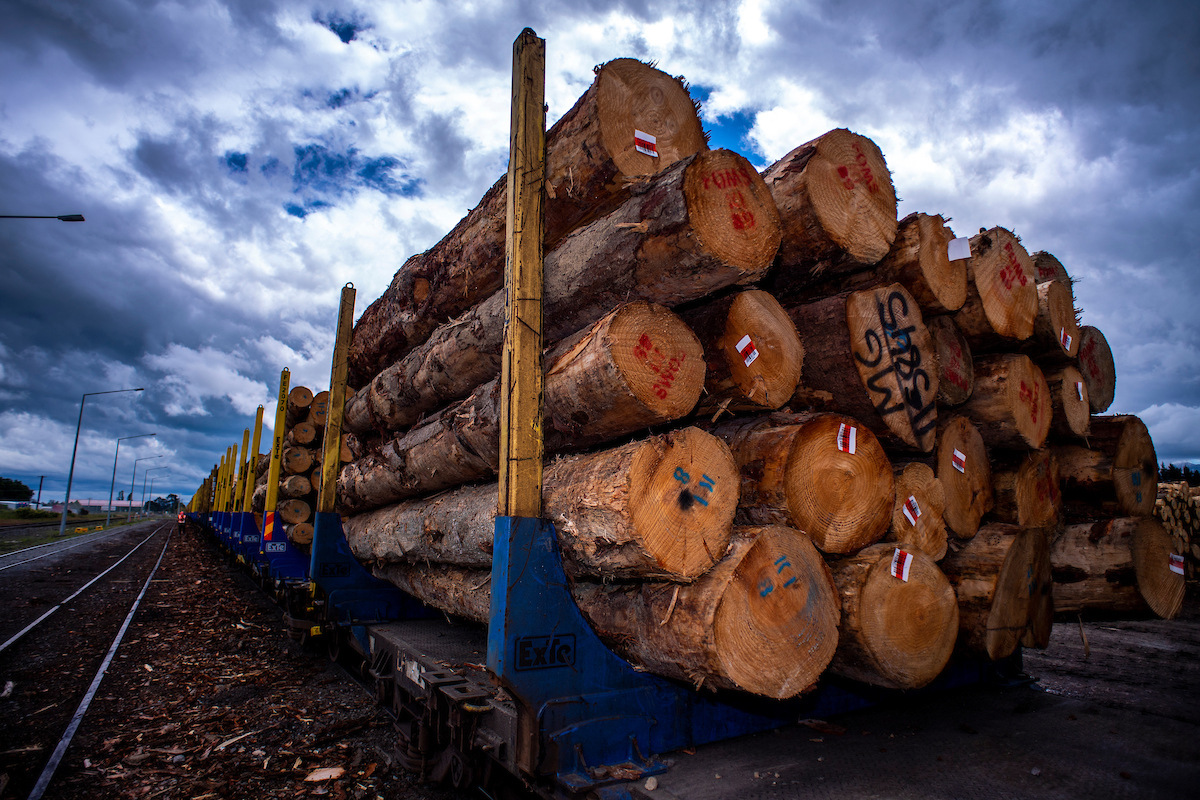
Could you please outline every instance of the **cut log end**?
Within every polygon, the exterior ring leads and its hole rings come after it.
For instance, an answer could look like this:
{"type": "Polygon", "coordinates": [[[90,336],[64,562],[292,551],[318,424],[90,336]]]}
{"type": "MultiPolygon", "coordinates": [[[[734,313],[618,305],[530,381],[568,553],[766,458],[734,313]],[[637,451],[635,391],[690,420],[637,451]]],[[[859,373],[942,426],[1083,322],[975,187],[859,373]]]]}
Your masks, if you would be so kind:
{"type": "Polygon", "coordinates": [[[806,424],[797,438],[786,466],[786,493],[788,509],[794,524],[810,536],[820,549],[828,553],[850,553],[877,541],[886,530],[892,514],[895,494],[893,472],[888,458],[875,435],[852,418],[831,414],[822,414],[806,424]]]}
{"type": "Polygon", "coordinates": [[[977,429],[965,416],[952,417],[942,428],[939,437],[937,457],[937,477],[942,481],[946,503],[944,515],[948,526],[959,539],[969,539],[976,535],[982,515],[994,507],[991,467],[983,440],[977,429]]]}
{"type": "Polygon", "coordinates": [[[1045,251],[1036,251],[1032,256],[1037,283],[1041,284],[1048,281],[1055,281],[1061,283],[1070,291],[1073,283],[1065,268],[1055,256],[1045,251]]]}
{"type": "Polygon", "coordinates": [[[1111,350],[1103,334],[1094,326],[1082,326],[1079,330],[1078,364],[1088,390],[1088,397],[1092,413],[1099,414],[1107,410],[1113,401],[1115,394],[1116,371],[1111,350]]]}
{"type": "Polygon", "coordinates": [[[897,470],[895,476],[895,501],[892,514],[892,534],[891,539],[910,549],[918,550],[935,561],[939,561],[945,556],[947,549],[947,529],[944,516],[946,504],[945,489],[931,467],[919,462],[912,462],[897,470]]]}
{"type": "Polygon", "coordinates": [[[989,446],[1010,449],[1041,448],[1049,432],[1052,412],[1050,391],[1042,371],[1027,356],[1014,354],[978,357],[975,361],[975,385],[971,398],[963,407],[963,412],[979,426],[981,434],[989,446]]]}
{"type": "Polygon", "coordinates": [[[1025,249],[1011,232],[1003,228],[997,227],[970,238],[971,253],[970,268],[975,287],[980,296],[987,319],[996,333],[1003,337],[1019,340],[1028,339],[1032,334],[1038,307],[1038,300],[1033,262],[1025,249]]]}
{"type": "Polygon", "coordinates": [[[307,547],[312,544],[314,533],[314,525],[306,522],[284,526],[289,541],[294,545],[307,547]]]}
{"type": "Polygon", "coordinates": [[[727,445],[716,437],[693,427],[646,441],[634,456],[628,482],[632,522],[643,548],[667,571],[687,578],[696,577],[709,569],[725,553],[739,496],[739,482],[737,466],[727,445]],[[689,531],[689,536],[679,536],[681,530],[689,531]]]}
{"type": "Polygon", "coordinates": [[[974,366],[969,344],[950,315],[931,317],[926,322],[938,359],[938,399],[942,404],[953,406],[960,405],[970,398],[974,384],[974,366]]]}
{"type": "Polygon", "coordinates": [[[1114,417],[1122,427],[1113,460],[1112,477],[1119,507],[1129,516],[1151,516],[1154,511],[1158,479],[1157,457],[1151,437],[1143,421],[1134,415],[1114,417]]]}
{"type": "MultiPolygon", "coordinates": [[[[648,303],[632,303],[621,307],[614,315],[607,331],[606,346],[630,393],[660,422],[676,419],[691,411],[699,398],[703,385],[705,365],[703,349],[696,337],[674,314],[662,306],[648,303]]],[[[654,423],[639,421],[641,428],[654,423]]]]}
{"type": "Polygon", "coordinates": [[[919,214],[916,221],[919,239],[919,263],[926,284],[943,310],[951,312],[961,308],[966,299],[968,279],[965,260],[949,261],[948,246],[954,235],[940,215],[919,214]]]}
{"type": "Polygon", "coordinates": [[[889,430],[905,444],[923,452],[931,452],[936,444],[937,424],[936,400],[939,389],[937,368],[933,361],[935,349],[917,303],[899,283],[851,294],[846,304],[846,317],[854,359],[861,381],[878,413],[889,430]]]}
{"type": "Polygon", "coordinates": [[[998,518],[1002,521],[1029,527],[1049,527],[1057,523],[1061,499],[1057,461],[1050,450],[1042,449],[1021,454],[1018,458],[1006,461],[993,472],[993,482],[996,499],[995,509],[998,518]]]}
{"type": "Polygon", "coordinates": [[[309,388],[302,386],[295,386],[288,392],[288,402],[289,408],[307,408],[311,405],[314,396],[312,392],[309,388]]]}
{"type": "Polygon", "coordinates": [[[854,647],[840,647],[833,667],[841,674],[877,685],[899,689],[913,689],[926,685],[940,674],[952,655],[959,627],[958,605],[953,587],[934,561],[923,553],[904,550],[889,544],[880,544],[866,549],[850,560],[866,566],[865,577],[850,564],[834,565],[834,574],[843,602],[842,640],[854,647]]]}
{"type": "Polygon", "coordinates": [[[744,276],[743,283],[758,280],[769,268],[779,247],[781,234],[779,213],[763,179],[745,158],[729,150],[713,150],[699,153],[688,167],[684,182],[684,194],[692,226],[704,247],[721,261],[740,270],[744,276]]]}
{"type": "Polygon", "coordinates": [[[1039,309],[1036,334],[1040,340],[1048,340],[1044,348],[1047,353],[1051,353],[1058,358],[1075,358],[1078,353],[1080,340],[1073,295],[1069,287],[1057,281],[1038,284],[1039,309]]]}
{"type": "MultiPolygon", "coordinates": [[[[1021,529],[1009,549],[997,577],[987,622],[985,639],[987,655],[994,660],[1006,657],[1014,652],[1029,626],[1032,599],[1038,583],[1030,578],[1049,572],[1049,548],[1045,533],[1037,529],[1021,529]]],[[[981,535],[988,536],[986,529],[981,535]]]]}
{"type": "Polygon", "coordinates": [[[317,433],[317,429],[315,425],[308,421],[298,423],[292,427],[288,434],[288,436],[291,442],[298,445],[306,445],[310,444],[316,439],[317,433]]]}
{"type": "Polygon", "coordinates": [[[816,152],[809,162],[809,195],[828,235],[841,248],[857,261],[867,264],[876,263],[886,255],[895,238],[898,224],[896,215],[897,199],[883,155],[872,140],[840,128],[823,136],[818,141],[816,152]]]}
{"type": "Polygon", "coordinates": [[[691,97],[679,80],[635,59],[621,58],[605,63],[599,71],[597,103],[604,145],[620,173],[627,176],[652,175],[676,162],[708,147],[691,97]],[[637,137],[637,132],[650,135],[655,141],[637,137]]]}
{"type": "Polygon", "coordinates": [[[1068,365],[1059,370],[1053,370],[1044,374],[1051,392],[1052,416],[1052,428],[1060,435],[1086,437],[1090,428],[1091,410],[1087,385],[1078,369],[1068,365]]]}
{"type": "Polygon", "coordinates": [[[756,529],[738,528],[738,538],[753,536],[753,541],[741,556],[729,584],[725,588],[713,622],[714,641],[722,673],[742,689],[778,699],[792,697],[813,687],[835,653],[840,610],[829,569],[806,535],[786,527],[767,527],[756,529]]]}
{"type": "Polygon", "coordinates": [[[1181,556],[1173,547],[1170,536],[1158,521],[1150,517],[1141,517],[1137,521],[1131,545],[1134,568],[1137,578],[1138,591],[1154,613],[1165,619],[1173,619],[1181,610],[1185,592],[1185,577],[1182,573],[1182,560],[1172,561],[1172,556],[1181,556]]]}
{"type": "Polygon", "coordinates": [[[777,409],[790,399],[800,381],[805,351],[791,319],[772,295],[760,290],[740,292],[733,302],[727,315],[722,343],[722,351],[734,384],[745,398],[765,408],[777,409]]]}

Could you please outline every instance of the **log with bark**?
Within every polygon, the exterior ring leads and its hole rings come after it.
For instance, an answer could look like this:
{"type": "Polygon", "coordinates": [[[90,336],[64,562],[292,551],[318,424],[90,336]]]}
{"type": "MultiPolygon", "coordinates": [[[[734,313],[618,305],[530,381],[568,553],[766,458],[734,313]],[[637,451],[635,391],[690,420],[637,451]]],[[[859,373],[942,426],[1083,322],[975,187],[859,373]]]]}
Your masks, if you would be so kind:
{"type": "MultiPolygon", "coordinates": [[[[737,529],[726,552],[715,566],[690,585],[651,582],[634,585],[575,581],[570,589],[581,612],[602,639],[637,668],[709,689],[734,689],[778,699],[793,697],[813,688],[835,652],[839,614],[837,598],[829,570],[807,537],[791,529],[771,527],[737,529]]],[[[374,573],[434,607],[482,623],[488,622],[489,573],[456,567],[393,563],[375,566],[374,573]]]]}
{"type": "Polygon", "coordinates": [[[1053,527],[1057,523],[1062,500],[1059,485],[1058,465],[1051,450],[1042,449],[1015,453],[999,453],[994,456],[992,465],[993,487],[995,502],[993,511],[998,521],[1029,527],[1053,527]]]}
{"type": "Polygon", "coordinates": [[[713,430],[729,444],[741,474],[741,503],[737,514],[740,522],[757,525],[784,524],[804,531],[822,551],[829,553],[850,553],[881,539],[888,527],[895,497],[891,465],[878,440],[855,420],[841,415],[812,413],[797,414],[778,413],[724,423],[713,430]]]}
{"type": "Polygon", "coordinates": [[[1119,516],[1148,516],[1153,513],[1157,494],[1158,468],[1154,446],[1145,424],[1135,415],[1092,417],[1087,447],[1076,445],[1061,445],[1053,448],[1059,467],[1060,483],[1064,501],[1064,512],[1068,519],[1080,520],[1119,516]]]}
{"type": "Polygon", "coordinates": [[[942,483],[946,501],[944,517],[951,531],[960,539],[968,539],[975,536],[982,516],[993,508],[994,500],[990,462],[983,440],[974,424],[966,417],[957,415],[944,422],[939,429],[936,475],[942,483]]]}
{"type": "Polygon", "coordinates": [[[899,283],[906,288],[927,315],[952,313],[961,308],[966,298],[968,278],[965,260],[951,261],[948,256],[948,245],[955,235],[941,216],[914,212],[900,221],[895,240],[889,252],[872,271],[885,281],[899,283]]]}
{"type": "Polygon", "coordinates": [[[886,538],[899,544],[906,549],[916,549],[935,561],[941,560],[947,552],[947,528],[944,516],[946,498],[944,486],[931,467],[923,462],[894,463],[895,500],[891,518],[891,528],[886,538]]]}
{"type": "Polygon", "coordinates": [[[1092,326],[1081,326],[1079,334],[1080,341],[1078,355],[1078,365],[1087,388],[1088,399],[1092,413],[1099,414],[1107,410],[1114,399],[1116,377],[1113,356],[1106,339],[1098,329],[1092,326]]]}
{"type": "MultiPolygon", "coordinates": [[[[623,578],[690,580],[710,569],[726,548],[738,501],[738,472],[729,448],[719,439],[693,427],[596,453],[562,458],[545,467],[543,497],[544,517],[555,523],[567,574],[623,578]]],[[[489,566],[496,507],[496,485],[485,484],[409,501],[344,519],[344,528],[353,553],[363,561],[429,560],[467,567],[489,566]]]]}
{"type": "Polygon", "coordinates": [[[1178,562],[1170,537],[1158,521],[1150,517],[1123,517],[1088,523],[1069,525],[1055,538],[1051,550],[1051,563],[1054,582],[1055,605],[1058,611],[1097,610],[1111,612],[1139,612],[1148,608],[1164,619],[1174,618],[1181,609],[1185,587],[1185,576],[1174,569],[1178,562]]]}
{"type": "Polygon", "coordinates": [[[1040,284],[1050,281],[1057,281],[1073,293],[1073,282],[1065,268],[1055,256],[1045,251],[1037,251],[1031,255],[1033,263],[1036,282],[1040,284]]]}
{"type": "Polygon", "coordinates": [[[710,413],[716,408],[734,411],[778,409],[792,397],[800,381],[805,352],[794,325],[784,309],[772,295],[762,290],[745,290],[721,297],[681,313],[681,317],[699,337],[703,345],[706,368],[704,387],[705,395],[699,413],[710,413]]]}
{"type": "Polygon", "coordinates": [[[925,452],[932,451],[936,441],[936,401],[939,385],[935,352],[917,304],[901,285],[894,285],[834,296],[813,302],[786,307],[805,346],[809,363],[821,365],[808,371],[801,387],[792,399],[793,406],[820,405],[856,418],[887,442],[925,452]]]}
{"type": "MultiPolygon", "coordinates": [[[[633,59],[617,59],[600,66],[591,88],[546,133],[545,245],[548,251],[574,229],[615,207],[645,178],[666,170],[679,160],[708,149],[696,110],[682,81],[633,59]],[[639,151],[634,139],[638,133],[649,134],[644,149],[657,151],[656,157],[639,151]]],[[[501,177],[475,208],[432,248],[409,259],[396,273],[387,291],[365,311],[356,326],[348,360],[350,386],[359,387],[425,340],[434,329],[487,298],[503,286],[507,177],[501,177]]]]}
{"type": "Polygon", "coordinates": [[[968,652],[994,660],[1004,658],[1013,653],[1030,626],[1041,627],[1045,621],[1034,618],[1034,614],[1045,614],[1045,605],[1031,602],[1038,585],[1031,577],[1044,574],[1044,561],[1049,560],[1049,548],[1045,531],[998,523],[982,527],[977,535],[943,560],[942,569],[954,587],[958,598],[960,626],[959,644],[968,652]]]}
{"type": "Polygon", "coordinates": [[[1073,366],[1067,365],[1056,369],[1052,367],[1043,371],[1050,392],[1051,410],[1051,431],[1063,438],[1087,437],[1090,429],[1091,414],[1087,386],[1080,371],[1073,366]]]}
{"type": "MultiPolygon", "coordinates": [[[[727,150],[705,151],[679,162],[653,179],[613,213],[572,234],[545,257],[543,332],[547,343],[558,341],[592,324],[623,302],[643,300],[671,307],[703,297],[727,286],[756,281],[769,267],[779,243],[778,214],[761,178],[744,158],[727,150]]],[[[378,375],[347,403],[345,424],[351,432],[362,433],[374,427],[394,430],[414,424],[422,414],[466,395],[498,374],[503,340],[504,293],[500,291],[452,323],[440,327],[427,341],[378,375]]]]}
{"type": "Polygon", "coordinates": [[[779,252],[780,265],[772,279],[772,290],[787,295],[836,271],[848,271],[879,262],[887,255],[897,235],[896,195],[882,153],[872,140],[843,129],[835,129],[791,151],[764,171],[763,176],[778,206],[783,226],[783,240],[779,252]]]}
{"type": "Polygon", "coordinates": [[[878,544],[829,564],[842,603],[838,647],[829,669],[835,674],[877,686],[903,690],[923,687],[939,675],[952,656],[959,628],[959,611],[954,589],[932,558],[919,551],[902,549],[893,544],[878,544]]]}
{"type": "Polygon", "coordinates": [[[1014,342],[1028,339],[1032,334],[1038,307],[1038,300],[1033,263],[1015,235],[1006,229],[997,227],[970,238],[971,256],[968,263],[969,282],[966,301],[955,315],[955,321],[975,352],[1011,349],[1014,342]]]}
{"type": "MultiPolygon", "coordinates": [[[[562,341],[547,354],[544,399],[545,452],[551,454],[587,448],[688,414],[700,396],[704,380],[704,355],[699,340],[679,318],[662,306],[640,302],[622,305],[580,334],[562,341]]],[[[339,478],[339,502],[344,512],[357,513],[401,500],[475,481],[492,479],[499,466],[499,387],[497,378],[478,389],[469,397],[342,469],[339,478]]]]}
{"type": "Polygon", "coordinates": [[[1037,284],[1038,307],[1031,336],[1021,345],[1021,350],[1041,362],[1056,363],[1075,359],[1079,346],[1079,331],[1073,297],[1069,288],[1057,280],[1037,284]]]}
{"type": "Polygon", "coordinates": [[[1052,408],[1049,388],[1041,371],[1027,356],[1014,353],[976,357],[974,364],[974,386],[971,398],[958,410],[975,423],[985,443],[992,448],[1015,449],[1041,448],[1049,432],[1052,408]]]}
{"type": "Polygon", "coordinates": [[[287,399],[287,411],[285,415],[285,429],[290,429],[300,422],[306,419],[314,395],[309,388],[298,385],[290,388],[287,399]]]}
{"type": "Polygon", "coordinates": [[[926,326],[932,339],[938,366],[938,401],[944,405],[959,406],[971,397],[974,385],[974,364],[969,344],[959,330],[952,317],[947,314],[926,319],[926,326]]]}

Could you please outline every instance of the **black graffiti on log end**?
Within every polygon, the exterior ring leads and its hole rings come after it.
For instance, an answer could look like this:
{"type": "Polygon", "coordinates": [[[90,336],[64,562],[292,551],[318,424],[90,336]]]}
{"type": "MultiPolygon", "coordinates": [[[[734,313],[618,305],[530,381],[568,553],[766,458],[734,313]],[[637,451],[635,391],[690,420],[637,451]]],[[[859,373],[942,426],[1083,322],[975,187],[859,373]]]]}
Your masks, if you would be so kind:
{"type": "MultiPolygon", "coordinates": [[[[874,406],[882,418],[907,408],[913,433],[919,438],[936,426],[934,395],[930,391],[932,383],[928,374],[922,367],[922,353],[914,343],[911,335],[917,330],[915,325],[902,326],[898,318],[903,319],[908,315],[908,302],[902,293],[893,290],[883,302],[877,302],[877,312],[883,333],[887,340],[887,352],[891,358],[891,363],[871,375],[865,382],[868,389],[883,398],[874,406]],[[893,392],[891,387],[879,383],[890,374],[895,375],[900,388],[901,400],[893,404],[893,392]]],[[[872,327],[863,334],[868,357],[864,358],[856,352],[853,357],[868,369],[880,366],[884,354],[883,337],[872,327]]]]}

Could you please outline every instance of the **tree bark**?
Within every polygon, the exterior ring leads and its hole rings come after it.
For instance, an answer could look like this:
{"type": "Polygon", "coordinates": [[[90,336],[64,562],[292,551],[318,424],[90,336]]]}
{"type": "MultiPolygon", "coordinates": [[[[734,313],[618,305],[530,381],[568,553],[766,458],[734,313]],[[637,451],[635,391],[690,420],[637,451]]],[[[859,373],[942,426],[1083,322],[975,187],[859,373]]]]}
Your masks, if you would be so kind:
{"type": "Polygon", "coordinates": [[[952,317],[947,314],[930,318],[926,322],[926,326],[932,339],[937,358],[939,379],[937,400],[942,404],[950,406],[958,406],[967,401],[971,396],[974,386],[974,364],[969,344],[959,330],[952,317]]]}
{"type": "Polygon", "coordinates": [[[978,531],[981,517],[993,508],[994,500],[990,462],[983,440],[974,424],[966,417],[957,415],[944,422],[939,431],[936,475],[943,485],[946,503],[944,517],[948,526],[958,539],[971,539],[978,531]]]}
{"type": "Polygon", "coordinates": [[[1093,414],[1101,414],[1109,408],[1115,396],[1115,384],[1116,380],[1115,367],[1111,350],[1103,334],[1094,326],[1081,326],[1079,335],[1080,341],[1078,356],[1078,365],[1086,386],[1089,403],[1093,414]]]}
{"type": "Polygon", "coordinates": [[[826,553],[850,553],[881,539],[888,527],[894,502],[894,488],[891,466],[877,439],[854,419],[834,414],[776,414],[755,418],[735,420],[716,427],[713,431],[729,444],[741,475],[741,501],[737,518],[743,523],[759,525],[786,524],[803,531],[826,553]]]}
{"type": "MultiPolygon", "coordinates": [[[[672,164],[707,148],[696,110],[682,81],[632,59],[617,59],[601,66],[591,87],[546,134],[546,157],[545,244],[547,252],[575,228],[607,212],[626,199],[639,180],[667,170],[672,164]],[[656,136],[657,158],[637,152],[633,140],[635,130],[656,136]]],[[[348,359],[350,386],[359,387],[424,341],[435,329],[503,288],[507,180],[502,176],[476,207],[430,250],[410,258],[397,272],[386,292],[365,311],[356,325],[348,359]]]]}
{"type": "Polygon", "coordinates": [[[942,561],[942,569],[955,589],[958,599],[960,628],[959,643],[968,652],[995,660],[1006,657],[1015,651],[1031,622],[1031,601],[1037,586],[1030,576],[1043,574],[1043,562],[1049,558],[1048,545],[1044,531],[997,523],[980,528],[977,535],[942,561]]]}
{"type": "Polygon", "coordinates": [[[1058,611],[1071,612],[1094,610],[1113,612],[1141,611],[1148,608],[1164,619],[1173,619],[1181,610],[1186,578],[1170,569],[1170,557],[1173,551],[1169,536],[1158,521],[1147,517],[1123,517],[1067,526],[1054,540],[1051,550],[1051,564],[1054,583],[1055,605],[1058,611]]]}
{"type": "Polygon", "coordinates": [[[914,299],[898,283],[891,286],[835,296],[806,304],[786,308],[805,344],[808,361],[821,365],[821,369],[811,369],[792,401],[793,405],[820,404],[858,419],[884,440],[924,452],[931,452],[936,442],[936,402],[938,379],[933,344],[914,299]]]}
{"type": "MultiPolygon", "coordinates": [[[[804,534],[784,528],[738,529],[721,561],[691,585],[647,582],[637,585],[575,582],[571,588],[576,603],[597,634],[620,655],[640,669],[702,687],[740,690],[778,699],[792,698],[814,687],[837,647],[838,599],[827,567],[804,534]]],[[[490,585],[487,573],[440,565],[428,566],[394,563],[375,567],[376,574],[436,608],[483,623],[488,620],[490,585]]]]}
{"type": "Polygon", "coordinates": [[[1149,516],[1154,512],[1158,479],[1157,459],[1152,440],[1143,422],[1134,415],[1093,417],[1086,447],[1067,445],[1052,448],[1059,465],[1060,482],[1064,500],[1064,514],[1075,521],[1117,516],[1149,516]]]}
{"type": "Polygon", "coordinates": [[[1005,449],[1036,449],[1042,446],[1049,432],[1052,408],[1049,388],[1040,369],[1027,356],[1012,354],[976,357],[974,365],[975,379],[972,395],[959,411],[976,424],[983,439],[989,447],[1005,449]]]}
{"type": "Polygon", "coordinates": [[[953,653],[959,627],[959,612],[954,588],[932,559],[921,552],[898,548],[893,544],[877,544],[829,565],[842,603],[838,645],[830,670],[835,674],[885,688],[906,690],[924,687],[941,673],[953,653]]]}
{"type": "Polygon", "coordinates": [[[1058,464],[1049,448],[1016,453],[1008,453],[994,457],[992,469],[995,503],[993,511],[998,521],[1027,527],[1051,527],[1057,524],[1062,499],[1059,484],[1058,464]]]}
{"type": "Polygon", "coordinates": [[[1032,335],[1038,302],[1033,263],[1017,238],[1008,230],[997,227],[970,238],[971,256],[968,266],[969,283],[966,302],[955,315],[955,321],[975,352],[984,352],[1011,349],[1015,340],[1024,341],[1032,335]]]}
{"type": "Polygon", "coordinates": [[[773,278],[772,288],[784,295],[794,294],[794,289],[826,277],[832,272],[843,272],[880,262],[888,253],[897,235],[896,196],[882,153],[872,140],[843,129],[835,129],[791,151],[762,173],[778,206],[784,230],[780,251],[780,266],[773,278]]]}
{"type": "MultiPolygon", "coordinates": [[[[643,300],[672,307],[735,284],[756,281],[769,267],[779,242],[778,216],[765,185],[745,159],[727,150],[706,151],[684,160],[657,176],[612,214],[572,234],[545,257],[544,334],[547,343],[563,339],[599,319],[623,302],[643,300]]],[[[470,393],[476,386],[498,375],[503,341],[504,297],[500,291],[455,321],[438,329],[426,342],[377,376],[347,403],[345,423],[351,432],[362,433],[374,427],[394,430],[414,424],[422,414],[470,393]]]]}
{"type": "MultiPolygon", "coordinates": [[[[726,548],[738,500],[736,466],[727,447],[719,439],[692,427],[601,452],[559,459],[546,467],[543,494],[544,516],[556,525],[568,575],[588,574],[606,578],[658,578],[687,581],[711,568],[726,548]]],[[[476,568],[489,566],[496,505],[496,485],[487,484],[402,503],[345,519],[346,538],[356,556],[365,561],[429,560],[476,568]]]]}
{"type": "Polygon", "coordinates": [[[946,504],[946,498],[944,486],[931,467],[922,462],[894,463],[895,500],[891,518],[891,528],[886,539],[898,543],[906,549],[919,550],[934,561],[939,561],[945,556],[947,549],[947,528],[944,515],[946,504]]]}
{"type": "Polygon", "coordinates": [[[697,413],[707,414],[718,408],[730,411],[778,409],[792,397],[800,380],[805,350],[788,314],[773,296],[761,290],[745,290],[721,297],[681,313],[681,317],[700,339],[704,353],[706,370],[704,384],[705,396],[697,413]]]}
{"type": "MultiPolygon", "coordinates": [[[[623,305],[580,334],[557,344],[548,354],[544,393],[545,453],[550,454],[582,449],[686,415],[693,408],[703,388],[704,362],[701,344],[680,319],[663,307],[642,302],[623,305]]],[[[471,396],[340,470],[339,501],[345,512],[354,513],[474,481],[492,479],[499,465],[499,379],[479,387],[471,396]]]]}

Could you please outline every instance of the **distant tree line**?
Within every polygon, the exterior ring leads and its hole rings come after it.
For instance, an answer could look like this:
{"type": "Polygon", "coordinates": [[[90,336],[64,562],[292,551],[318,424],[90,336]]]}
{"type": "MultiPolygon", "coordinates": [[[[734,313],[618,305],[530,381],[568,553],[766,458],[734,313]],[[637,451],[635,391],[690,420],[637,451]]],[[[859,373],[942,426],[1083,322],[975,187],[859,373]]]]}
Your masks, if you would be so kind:
{"type": "Polygon", "coordinates": [[[1160,464],[1159,473],[1159,480],[1166,482],[1185,482],[1190,486],[1195,486],[1200,485],[1200,469],[1191,469],[1189,465],[1185,464],[1181,467],[1173,464],[1160,464]]]}
{"type": "Polygon", "coordinates": [[[33,491],[21,481],[0,477],[0,500],[21,502],[29,500],[33,498],[33,491]]]}

